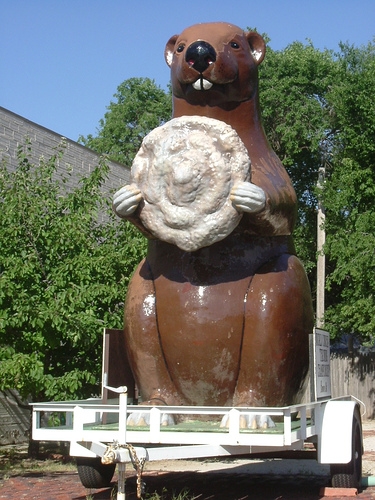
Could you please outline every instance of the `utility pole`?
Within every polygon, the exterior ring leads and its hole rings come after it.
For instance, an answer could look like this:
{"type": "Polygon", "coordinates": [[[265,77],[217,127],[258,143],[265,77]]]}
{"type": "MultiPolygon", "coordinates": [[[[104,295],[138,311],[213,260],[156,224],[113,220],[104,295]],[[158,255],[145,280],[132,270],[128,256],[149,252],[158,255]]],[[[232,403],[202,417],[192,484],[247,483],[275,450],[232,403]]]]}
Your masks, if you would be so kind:
{"type": "MultiPolygon", "coordinates": [[[[325,302],[325,256],[324,252],[325,236],[325,211],[320,199],[318,202],[317,221],[317,280],[316,307],[316,326],[319,328],[323,328],[324,324],[325,302]]],[[[321,189],[323,188],[325,177],[325,165],[319,168],[317,187],[321,189]]]]}

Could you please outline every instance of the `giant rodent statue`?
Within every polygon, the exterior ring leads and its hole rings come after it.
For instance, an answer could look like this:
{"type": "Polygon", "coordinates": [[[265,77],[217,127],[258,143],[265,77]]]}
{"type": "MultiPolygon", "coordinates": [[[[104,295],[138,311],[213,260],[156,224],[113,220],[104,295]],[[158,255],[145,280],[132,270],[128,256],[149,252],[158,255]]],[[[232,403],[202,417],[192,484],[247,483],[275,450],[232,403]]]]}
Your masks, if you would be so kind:
{"type": "MultiPolygon", "coordinates": [[[[215,218],[215,228],[207,230],[201,246],[189,247],[190,236],[184,239],[184,244],[159,234],[141,215],[147,207],[155,208],[159,198],[174,187],[162,188],[164,172],[157,181],[143,172],[134,174],[132,183],[119,190],[114,197],[114,210],[118,215],[131,221],[149,238],[147,256],[139,265],[129,285],[126,301],[124,336],[133,373],[144,403],[160,405],[281,406],[297,403],[303,390],[309,362],[308,336],[313,330],[313,312],[309,284],[303,267],[296,255],[291,235],[296,217],[296,195],[286,171],[267,141],[261,124],[258,95],[258,67],[265,55],[265,43],[260,35],[226,23],[209,23],[195,25],[170,38],[165,49],[165,58],[170,67],[173,96],[173,123],[185,120],[190,127],[208,120],[206,130],[218,123],[234,131],[251,162],[237,180],[226,179],[226,201],[239,220],[212,241],[206,237],[221,231],[215,218]],[[153,182],[159,182],[157,190],[153,182]]],[[[221,167],[211,171],[209,164],[202,175],[195,163],[205,154],[204,143],[192,164],[196,170],[191,174],[188,160],[168,166],[181,194],[169,203],[179,211],[184,200],[186,210],[191,196],[183,190],[192,183],[197,191],[203,182],[212,189],[221,167]]],[[[180,220],[169,223],[175,233],[187,223],[180,220]]],[[[235,153],[223,153],[229,165],[235,153]]],[[[173,136],[169,148],[173,153],[174,143],[173,136]]],[[[214,148],[218,140],[210,138],[214,148]]],[[[169,152],[162,162],[168,163],[169,152]]],[[[161,141],[169,134],[162,132],[161,141]]],[[[186,157],[194,156],[193,150],[186,157]]]]}

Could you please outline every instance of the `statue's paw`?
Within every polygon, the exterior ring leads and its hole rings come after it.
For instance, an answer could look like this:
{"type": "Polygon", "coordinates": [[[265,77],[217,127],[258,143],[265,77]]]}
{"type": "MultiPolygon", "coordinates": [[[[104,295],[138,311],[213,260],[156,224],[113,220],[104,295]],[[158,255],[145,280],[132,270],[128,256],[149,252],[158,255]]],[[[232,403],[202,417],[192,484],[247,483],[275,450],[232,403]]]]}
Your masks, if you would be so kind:
{"type": "Polygon", "coordinates": [[[266,196],[264,190],[258,186],[249,182],[241,182],[234,185],[230,194],[230,198],[232,202],[236,209],[240,212],[257,213],[265,207],[266,200],[266,196]]]}
{"type": "Polygon", "coordinates": [[[131,215],[137,208],[142,198],[142,194],[138,187],[134,184],[124,186],[114,194],[113,203],[113,208],[116,214],[121,217],[125,217],[131,215]]]}
{"type": "MultiPolygon", "coordinates": [[[[127,426],[135,426],[139,427],[144,426],[150,426],[150,412],[145,412],[139,411],[141,412],[134,412],[129,415],[127,419],[127,426]]],[[[175,425],[175,422],[173,416],[166,413],[162,413],[160,417],[160,422],[161,426],[166,426],[175,425]]]]}
{"type": "Polygon", "coordinates": [[[265,429],[274,428],[275,424],[269,415],[264,414],[260,414],[252,413],[245,416],[246,421],[247,425],[247,428],[256,429],[265,429]]]}
{"type": "MultiPolygon", "coordinates": [[[[249,414],[241,414],[240,419],[240,429],[254,429],[252,430],[260,429],[264,429],[264,430],[275,427],[275,424],[271,418],[271,417],[265,414],[247,413],[249,414]]],[[[229,426],[230,417],[228,413],[222,419],[220,426],[222,428],[228,428],[229,426]]]]}

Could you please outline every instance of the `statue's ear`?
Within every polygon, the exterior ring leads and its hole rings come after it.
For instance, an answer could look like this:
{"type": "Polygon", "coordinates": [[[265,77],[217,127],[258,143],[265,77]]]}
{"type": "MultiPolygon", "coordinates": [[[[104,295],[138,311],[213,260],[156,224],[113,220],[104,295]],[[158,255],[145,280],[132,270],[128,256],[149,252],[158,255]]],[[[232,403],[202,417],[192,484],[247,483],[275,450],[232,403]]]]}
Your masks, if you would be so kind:
{"type": "Polygon", "coordinates": [[[165,59],[169,67],[170,66],[171,66],[173,58],[173,55],[175,44],[179,35],[173,35],[168,41],[166,45],[164,53],[165,59]]]}
{"type": "Polygon", "coordinates": [[[246,35],[247,40],[254,58],[258,65],[259,64],[264,60],[266,49],[266,45],[262,36],[255,32],[247,32],[246,35]]]}

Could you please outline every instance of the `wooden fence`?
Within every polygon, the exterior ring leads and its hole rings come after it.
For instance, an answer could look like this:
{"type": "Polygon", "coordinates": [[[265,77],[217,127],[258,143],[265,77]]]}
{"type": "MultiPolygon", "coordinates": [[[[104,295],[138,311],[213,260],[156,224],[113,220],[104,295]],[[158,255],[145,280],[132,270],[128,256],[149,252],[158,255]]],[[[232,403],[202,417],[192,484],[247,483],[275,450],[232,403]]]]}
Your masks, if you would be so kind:
{"type": "MultiPolygon", "coordinates": [[[[375,419],[375,352],[368,351],[364,352],[359,351],[352,354],[345,352],[335,352],[331,353],[331,361],[330,365],[331,377],[331,393],[332,397],[351,395],[358,399],[365,405],[365,410],[362,406],[361,411],[363,420],[371,419],[375,419]]],[[[304,403],[311,401],[309,383],[302,401],[304,403]]]]}
{"type": "Polygon", "coordinates": [[[353,354],[331,353],[331,380],[332,396],[335,397],[349,394],[354,396],[363,402],[366,407],[366,412],[363,416],[363,419],[375,419],[375,352],[359,352],[353,354]]]}

